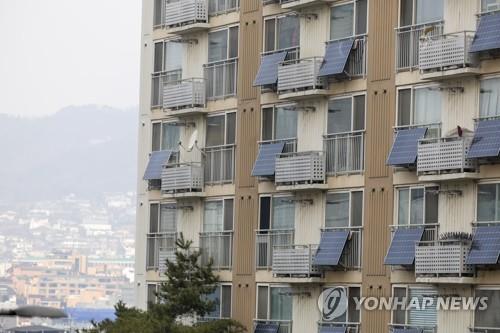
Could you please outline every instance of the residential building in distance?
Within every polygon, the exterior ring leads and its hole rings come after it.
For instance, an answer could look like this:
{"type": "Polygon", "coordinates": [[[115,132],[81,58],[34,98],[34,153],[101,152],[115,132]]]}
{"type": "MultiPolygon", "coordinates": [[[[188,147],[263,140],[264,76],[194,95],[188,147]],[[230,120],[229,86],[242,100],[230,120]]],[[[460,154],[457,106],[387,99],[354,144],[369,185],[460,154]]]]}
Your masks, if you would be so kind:
{"type": "Polygon", "coordinates": [[[498,264],[500,249],[500,51],[500,0],[240,0],[143,0],[139,159],[135,281],[137,302],[142,309],[155,300],[155,291],[165,269],[165,260],[175,252],[175,240],[181,233],[203,251],[203,263],[212,258],[221,282],[213,296],[219,305],[210,317],[232,317],[254,332],[304,333],[313,331],[378,333],[385,332],[500,332],[500,270],[498,264]],[[434,297],[440,295],[489,297],[489,308],[484,311],[404,310],[371,311],[355,307],[355,297],[434,297]],[[332,320],[324,320],[317,304],[324,289],[341,286],[348,296],[346,313],[332,320]]]}

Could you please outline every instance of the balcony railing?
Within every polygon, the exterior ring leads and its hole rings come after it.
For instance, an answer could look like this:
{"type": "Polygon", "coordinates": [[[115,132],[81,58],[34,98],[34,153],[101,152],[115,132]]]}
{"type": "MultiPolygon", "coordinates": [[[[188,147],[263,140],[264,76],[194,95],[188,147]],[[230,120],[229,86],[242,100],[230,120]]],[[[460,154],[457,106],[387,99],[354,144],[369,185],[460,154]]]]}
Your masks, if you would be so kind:
{"type": "Polygon", "coordinates": [[[403,125],[399,125],[394,127],[394,135],[396,135],[398,131],[403,130],[405,130],[415,128],[427,128],[427,132],[426,133],[425,138],[440,138],[441,136],[441,123],[427,123],[429,124],[425,124],[403,125]]]}
{"type": "Polygon", "coordinates": [[[206,83],[206,95],[209,100],[221,99],[237,95],[236,94],[238,58],[220,61],[207,64],[204,65],[204,75],[206,83]]]}
{"type": "Polygon", "coordinates": [[[276,185],[287,185],[325,183],[325,156],[323,152],[313,151],[308,152],[300,152],[284,153],[276,157],[275,181],[276,185]]]}
{"type": "Polygon", "coordinates": [[[393,333],[396,329],[405,329],[409,330],[414,329],[418,332],[425,333],[436,333],[437,331],[437,327],[435,326],[417,326],[413,325],[393,324],[389,324],[389,333],[393,333]]]}
{"type": "Polygon", "coordinates": [[[292,333],[292,321],[290,320],[269,320],[255,319],[254,322],[254,332],[257,325],[258,324],[278,324],[279,326],[278,333],[292,333]]]}
{"type": "Polygon", "coordinates": [[[345,69],[346,73],[348,77],[365,77],[367,72],[367,44],[368,42],[367,35],[359,35],[355,36],[341,39],[333,40],[327,43],[345,40],[354,39],[353,47],[349,55],[345,69]]]}
{"type": "Polygon", "coordinates": [[[321,275],[317,268],[313,266],[313,260],[317,250],[317,245],[275,245],[273,249],[272,258],[272,273],[276,276],[292,276],[309,277],[313,275],[321,275]]]}
{"type": "Polygon", "coordinates": [[[406,228],[406,229],[413,228],[424,228],[424,232],[421,240],[425,242],[434,242],[438,240],[439,238],[439,224],[416,224],[412,225],[394,225],[390,226],[392,235],[394,234],[394,233],[397,229],[406,228]]]}
{"type": "Polygon", "coordinates": [[[237,10],[239,7],[239,0],[208,0],[209,11],[209,15],[217,15],[226,13],[237,10]]]}
{"type": "Polygon", "coordinates": [[[326,228],[325,231],[340,230],[346,230],[350,232],[349,237],[342,255],[340,259],[340,263],[343,268],[350,269],[360,269],[362,264],[362,235],[363,227],[348,227],[346,228],[338,227],[336,228],[326,228]]]}
{"type": "Polygon", "coordinates": [[[173,70],[173,71],[153,73],[152,76],[152,82],[151,103],[151,107],[163,107],[164,91],[164,87],[168,84],[181,80],[182,74],[182,70],[173,70]]]}
{"type": "Polygon", "coordinates": [[[235,149],[235,145],[223,145],[225,146],[207,147],[203,149],[204,157],[204,180],[206,184],[217,184],[232,183],[234,179],[235,149]]]}
{"type": "Polygon", "coordinates": [[[182,80],[174,82],[165,82],[163,90],[163,108],[177,110],[175,109],[193,108],[197,107],[204,108],[206,104],[206,88],[204,79],[191,78],[193,79],[182,80]]]}
{"type": "Polygon", "coordinates": [[[214,269],[230,269],[232,266],[232,237],[233,233],[229,231],[224,232],[208,232],[200,233],[201,262],[205,265],[212,259],[214,269]]]}
{"type": "Polygon", "coordinates": [[[319,332],[323,331],[321,329],[326,327],[330,328],[341,327],[345,327],[346,328],[345,333],[359,333],[360,331],[360,323],[341,323],[319,322],[318,325],[318,332],[319,332]]]}
{"type": "Polygon", "coordinates": [[[165,166],[162,171],[162,194],[184,192],[201,192],[203,189],[203,169],[200,163],[193,163],[183,163],[169,164],[165,166]]]}
{"type": "Polygon", "coordinates": [[[471,44],[474,37],[474,33],[465,31],[450,34],[434,35],[420,38],[419,51],[419,68],[421,71],[434,70],[442,70],[455,68],[459,67],[464,68],[473,65],[473,60],[469,50],[471,44]]]}
{"type": "Polygon", "coordinates": [[[152,233],[147,235],[147,270],[156,269],[164,270],[166,263],[166,259],[173,260],[175,256],[177,233],[152,233]]]}
{"type": "Polygon", "coordinates": [[[287,53],[286,58],[285,56],[285,61],[298,60],[300,56],[300,47],[296,46],[298,47],[293,47],[282,49],[275,50],[271,51],[262,52],[262,54],[260,55],[264,56],[280,52],[282,52],[286,51],[287,53]]]}
{"type": "Polygon", "coordinates": [[[474,171],[475,169],[475,162],[466,158],[468,152],[473,138],[469,136],[465,136],[461,137],[437,138],[424,139],[419,141],[418,147],[417,172],[419,175],[429,173],[457,172],[474,171]]]}
{"type": "Polygon", "coordinates": [[[280,142],[284,142],[285,144],[284,146],[283,153],[289,153],[296,152],[297,148],[297,139],[295,138],[291,138],[287,139],[267,140],[259,141],[259,145],[271,144],[280,142]]]}
{"type": "Polygon", "coordinates": [[[419,44],[422,36],[438,36],[443,34],[443,21],[438,21],[425,24],[396,28],[396,71],[410,70],[419,66],[419,44]]]}
{"type": "Polygon", "coordinates": [[[256,265],[257,269],[269,269],[272,267],[273,253],[273,249],[277,246],[283,246],[292,245],[294,242],[294,229],[287,229],[285,230],[258,230],[256,233],[256,265]]]}
{"type": "Polygon", "coordinates": [[[304,58],[302,59],[285,61],[279,64],[278,69],[278,93],[284,93],[289,92],[319,89],[325,89],[327,85],[326,79],[318,76],[319,70],[324,59],[316,56],[311,58],[304,58]]]}
{"type": "Polygon", "coordinates": [[[466,264],[466,259],[471,247],[471,241],[447,240],[440,240],[436,241],[423,241],[416,244],[415,257],[415,274],[418,276],[433,276],[437,277],[452,276],[459,277],[472,275],[475,272],[473,266],[466,264]]]}
{"type": "Polygon", "coordinates": [[[357,131],[353,132],[326,135],[324,138],[324,144],[326,155],[326,170],[328,175],[333,175],[351,173],[360,173],[364,171],[364,131],[357,131]]]}
{"type": "Polygon", "coordinates": [[[165,8],[165,25],[169,27],[173,27],[186,25],[200,23],[208,23],[208,6],[206,0],[180,0],[178,1],[167,1],[165,8]]]}

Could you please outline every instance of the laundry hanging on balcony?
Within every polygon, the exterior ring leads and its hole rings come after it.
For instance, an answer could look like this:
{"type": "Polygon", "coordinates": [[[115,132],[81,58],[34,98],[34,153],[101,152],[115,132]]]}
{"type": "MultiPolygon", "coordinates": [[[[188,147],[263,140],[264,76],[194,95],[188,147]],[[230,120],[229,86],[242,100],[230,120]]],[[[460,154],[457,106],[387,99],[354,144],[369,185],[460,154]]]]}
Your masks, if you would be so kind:
{"type": "Polygon", "coordinates": [[[393,166],[401,166],[412,165],[416,163],[418,152],[418,143],[420,139],[424,138],[428,128],[412,128],[414,129],[399,130],[397,133],[386,164],[393,166]]]}
{"type": "Polygon", "coordinates": [[[476,230],[473,239],[472,246],[466,261],[467,264],[485,265],[489,264],[494,265],[498,263],[500,254],[500,226],[479,226],[476,230]]]}
{"type": "Polygon", "coordinates": [[[333,231],[326,231],[322,232],[321,237],[320,244],[317,251],[315,256],[313,262],[315,266],[338,266],[343,252],[346,245],[349,234],[349,231],[345,230],[335,230],[333,231]]]}
{"type": "Polygon", "coordinates": [[[169,160],[172,153],[172,151],[168,150],[164,150],[162,151],[156,151],[152,152],[143,178],[145,180],[160,180],[161,178],[163,166],[168,163],[169,160]]]}
{"type": "Polygon", "coordinates": [[[349,56],[354,44],[354,39],[342,39],[344,40],[334,41],[327,44],[324,59],[319,71],[318,76],[328,76],[344,74],[345,72],[345,68],[347,64],[349,56]]]}
{"type": "Polygon", "coordinates": [[[279,143],[262,144],[259,149],[259,153],[254,165],[252,172],[252,176],[269,177],[274,176],[275,172],[276,160],[276,156],[282,153],[286,142],[277,142],[279,143]]]}
{"type": "Polygon", "coordinates": [[[253,84],[255,86],[263,86],[276,84],[278,80],[278,67],[280,63],[284,61],[287,55],[288,51],[280,52],[262,56],[260,65],[259,70],[253,84]]]}
{"type": "Polygon", "coordinates": [[[389,250],[385,258],[384,263],[386,265],[412,265],[415,260],[415,247],[417,242],[421,241],[424,231],[424,227],[418,228],[399,228],[396,230],[391,242],[389,250]]]}
{"type": "Polygon", "coordinates": [[[498,32],[500,29],[500,13],[495,13],[493,14],[488,14],[481,17],[473,40],[469,51],[470,53],[492,50],[500,49],[500,38],[498,38],[498,32]]]}
{"type": "Polygon", "coordinates": [[[473,139],[472,144],[467,155],[467,158],[495,158],[499,156],[500,152],[500,120],[494,120],[480,121],[478,125],[473,139]]]}

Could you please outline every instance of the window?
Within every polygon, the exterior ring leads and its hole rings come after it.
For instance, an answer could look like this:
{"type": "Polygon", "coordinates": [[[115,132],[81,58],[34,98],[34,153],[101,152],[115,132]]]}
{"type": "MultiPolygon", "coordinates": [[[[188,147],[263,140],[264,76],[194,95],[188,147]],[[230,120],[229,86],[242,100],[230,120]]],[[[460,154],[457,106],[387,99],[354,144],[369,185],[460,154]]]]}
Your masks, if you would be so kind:
{"type": "Polygon", "coordinates": [[[491,78],[493,79],[481,80],[480,83],[480,118],[493,117],[500,116],[500,78],[491,78]]]}
{"type": "Polygon", "coordinates": [[[291,196],[262,196],[260,199],[260,230],[276,229],[281,230],[294,229],[295,219],[295,202],[291,196]]]}
{"type": "Polygon", "coordinates": [[[180,138],[180,131],[179,126],[176,126],[176,124],[171,122],[157,122],[152,124],[152,151],[169,150],[173,151],[177,151],[178,149],[180,138]]]}
{"type": "Polygon", "coordinates": [[[397,109],[397,126],[399,127],[425,125],[434,125],[434,128],[429,128],[428,131],[427,136],[439,136],[439,128],[441,119],[442,95],[438,87],[416,87],[414,88],[404,88],[398,90],[397,109]]]}
{"type": "Polygon", "coordinates": [[[208,47],[208,61],[209,63],[221,61],[238,57],[238,33],[239,29],[237,25],[223,30],[208,33],[209,44],[208,47]]]}
{"type": "MultiPolygon", "coordinates": [[[[275,286],[259,285],[257,293],[257,319],[264,320],[291,321],[293,312],[293,299],[291,294],[292,290],[291,288],[282,286],[275,286]]],[[[287,325],[285,322],[283,325],[287,325]]]]}
{"type": "Polygon", "coordinates": [[[148,283],[147,286],[147,301],[148,307],[152,304],[153,304],[157,303],[158,299],[157,300],[158,284],[154,283],[148,283]]]}
{"type": "Polygon", "coordinates": [[[331,8],[330,25],[330,40],[336,40],[364,34],[367,32],[367,0],[360,0],[353,2],[334,6],[331,8]]]}
{"type": "Polygon", "coordinates": [[[330,134],[336,134],[357,131],[364,130],[365,126],[365,94],[351,97],[333,99],[329,101],[328,108],[327,133],[330,134]]]}
{"type": "Polygon", "coordinates": [[[500,1],[498,0],[481,0],[481,11],[482,13],[492,11],[500,10],[500,1]]]}
{"type": "Polygon", "coordinates": [[[281,107],[266,107],[262,109],[262,141],[293,139],[297,137],[297,123],[298,119],[297,112],[291,107],[279,106],[281,107]]]}
{"type": "Polygon", "coordinates": [[[231,285],[222,284],[217,286],[213,293],[207,296],[207,298],[215,303],[215,309],[211,313],[207,314],[206,318],[217,319],[223,319],[231,317],[231,309],[232,289],[231,285]]]}
{"type": "Polygon", "coordinates": [[[208,1],[209,11],[209,15],[215,15],[224,13],[235,10],[238,8],[239,4],[239,0],[210,0],[208,1]]]}
{"type": "Polygon", "coordinates": [[[165,1],[163,0],[154,0],[154,7],[153,11],[154,11],[153,21],[153,25],[154,27],[158,27],[162,25],[163,23],[163,19],[164,5],[165,1]]]}
{"type": "MultiPolygon", "coordinates": [[[[347,304],[344,305],[347,306],[347,311],[343,315],[332,320],[330,320],[327,318],[322,318],[322,323],[360,323],[360,309],[356,309],[356,300],[359,300],[361,296],[361,288],[356,286],[350,286],[346,287],[339,287],[345,289],[346,294],[347,298],[347,304]]],[[[323,291],[327,289],[334,288],[338,287],[324,287],[323,291]]],[[[332,299],[323,299],[323,303],[329,301],[332,299]]],[[[327,296],[324,293],[323,296],[327,296]]]]}
{"type": "Polygon", "coordinates": [[[161,106],[162,102],[162,92],[164,84],[177,81],[182,78],[182,69],[183,47],[181,43],[165,41],[154,43],[153,71],[152,80],[152,89],[151,106],[154,107],[161,106]]]}
{"type": "Polygon", "coordinates": [[[299,47],[300,43],[300,18],[297,16],[284,16],[280,17],[277,17],[266,19],[264,26],[264,48],[265,52],[269,52],[293,48],[299,47]]]}
{"type": "Polygon", "coordinates": [[[232,112],[221,115],[211,116],[207,117],[207,129],[206,146],[209,147],[227,145],[235,143],[236,127],[236,112],[232,112]]]}
{"type": "Polygon", "coordinates": [[[500,221],[500,184],[479,184],[477,192],[477,222],[491,222],[500,221]]]}
{"type": "Polygon", "coordinates": [[[500,313],[498,310],[500,307],[500,289],[490,289],[482,288],[475,291],[475,296],[479,298],[484,297],[488,298],[487,304],[488,306],[486,310],[481,310],[477,309],[475,312],[474,323],[474,328],[491,328],[495,331],[500,328],[500,313]]]}
{"type": "Polygon", "coordinates": [[[437,224],[438,222],[438,205],[439,191],[438,187],[407,187],[397,189],[398,224],[399,226],[408,225],[437,224]]]}
{"type": "Polygon", "coordinates": [[[400,27],[430,23],[443,20],[444,12],[444,0],[400,0],[400,27]]]}
{"type": "Polygon", "coordinates": [[[177,207],[175,203],[167,203],[163,204],[153,203],[150,206],[150,211],[149,232],[147,236],[147,269],[158,268],[160,264],[161,251],[168,251],[173,252],[175,247],[177,224],[177,207]]]}
{"type": "MultiPolygon", "coordinates": [[[[437,323],[437,309],[435,303],[434,306],[429,306],[424,309],[420,309],[414,306],[406,308],[406,306],[399,306],[394,310],[392,312],[392,325],[396,327],[402,325],[412,327],[435,327],[437,323]]],[[[437,295],[437,290],[431,287],[393,286],[393,296],[398,298],[398,300],[404,300],[407,305],[411,298],[415,298],[419,300],[418,304],[422,304],[424,298],[435,298],[437,295]]]]}
{"type": "Polygon", "coordinates": [[[363,191],[352,191],[350,192],[328,193],[326,199],[326,215],[325,228],[331,228],[356,227],[361,227],[363,219],[363,191]]]}
{"type": "Polygon", "coordinates": [[[204,232],[212,232],[233,231],[233,199],[223,199],[225,200],[209,201],[205,202],[204,215],[203,228],[204,232]]]}

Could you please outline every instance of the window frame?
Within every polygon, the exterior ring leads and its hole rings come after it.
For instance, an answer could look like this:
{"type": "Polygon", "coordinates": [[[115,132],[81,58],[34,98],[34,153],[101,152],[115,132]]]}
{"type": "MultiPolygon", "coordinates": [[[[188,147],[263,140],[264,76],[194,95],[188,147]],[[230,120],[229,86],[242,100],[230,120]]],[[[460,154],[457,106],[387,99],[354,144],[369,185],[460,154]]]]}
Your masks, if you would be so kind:
{"type": "MultiPolygon", "coordinates": [[[[281,141],[294,140],[298,140],[298,131],[299,127],[298,122],[298,113],[297,116],[297,125],[295,129],[296,135],[295,137],[279,139],[276,138],[276,113],[277,109],[284,108],[293,107],[293,108],[297,107],[297,103],[287,103],[283,104],[279,104],[261,105],[261,113],[263,114],[265,109],[272,109],[272,119],[271,130],[272,132],[271,139],[264,139],[263,137],[264,123],[265,117],[261,116],[260,133],[260,140],[264,142],[281,141]]],[[[286,112],[295,113],[300,112],[296,110],[294,111],[289,111],[285,110],[286,112]]]]}
{"type": "MultiPolygon", "coordinates": [[[[487,291],[496,291],[500,292],[500,286],[496,285],[481,285],[476,287],[475,286],[473,293],[474,293],[474,297],[477,297],[476,292],[477,291],[482,291],[480,290],[487,291]]],[[[472,327],[475,328],[480,328],[483,326],[477,326],[476,323],[476,311],[473,311],[472,320],[472,327]]],[[[500,329],[500,325],[496,328],[494,329],[500,329]]]]}
{"type": "MultiPolygon", "coordinates": [[[[156,120],[151,122],[151,152],[169,150],[164,148],[163,145],[164,141],[163,137],[164,129],[164,124],[172,124],[176,127],[177,122],[173,120],[156,120]],[[154,131],[153,129],[155,125],[159,125],[160,127],[160,136],[159,134],[160,142],[159,144],[160,148],[159,150],[154,150],[153,148],[155,143],[154,142],[154,131]]],[[[179,137],[178,144],[181,140],[181,134],[179,129],[179,137]]],[[[178,146],[176,150],[171,150],[174,152],[180,152],[178,146]]]]}
{"type": "Polygon", "coordinates": [[[221,282],[217,283],[216,288],[219,288],[219,292],[218,299],[219,300],[218,305],[219,309],[219,313],[217,317],[213,317],[208,314],[204,317],[206,318],[213,319],[229,319],[231,318],[233,313],[232,308],[233,302],[232,297],[233,299],[233,287],[231,282],[221,282]],[[224,317],[222,316],[223,308],[223,302],[222,293],[223,287],[229,287],[230,293],[230,304],[229,309],[230,307],[230,312],[229,317],[224,317]]]}
{"type": "MultiPolygon", "coordinates": [[[[420,0],[411,0],[412,2],[412,23],[409,25],[401,26],[401,12],[402,8],[401,4],[403,0],[399,0],[398,3],[398,28],[408,28],[414,26],[426,25],[427,24],[439,22],[444,20],[444,16],[445,6],[444,0],[442,0],[443,2],[443,16],[440,20],[436,21],[427,21],[419,23],[416,22],[417,15],[416,11],[417,7],[417,2],[420,0]]],[[[481,8],[481,3],[480,6],[481,8]]]]}
{"type": "MultiPolygon", "coordinates": [[[[498,80],[499,82],[499,87],[500,85],[500,75],[496,74],[492,74],[494,75],[485,75],[479,78],[479,88],[478,86],[479,91],[477,101],[478,108],[477,119],[480,120],[496,119],[500,118],[500,110],[499,110],[497,115],[491,116],[482,116],[481,113],[481,89],[482,91],[481,85],[484,81],[493,80],[498,80]]],[[[500,100],[499,102],[499,108],[496,109],[500,109],[500,100]]],[[[499,7],[500,5],[500,0],[499,1],[499,7]]],[[[497,11],[500,11],[500,7],[499,10],[497,11]]]]}
{"type": "Polygon", "coordinates": [[[336,41],[345,39],[349,38],[353,38],[357,36],[362,36],[368,34],[368,27],[369,23],[368,19],[369,15],[369,1],[367,0],[367,5],[366,16],[365,20],[366,32],[358,34],[356,30],[358,23],[359,18],[358,15],[358,5],[357,7],[358,0],[349,0],[347,1],[343,1],[335,3],[330,5],[329,16],[329,28],[328,35],[329,41],[336,41]],[[353,5],[353,21],[352,32],[351,36],[347,36],[339,38],[333,39],[332,36],[332,12],[335,7],[339,7],[351,4],[353,5]]]}
{"type": "Polygon", "coordinates": [[[233,204],[232,212],[232,216],[231,218],[232,222],[231,229],[219,231],[214,231],[216,232],[225,233],[234,232],[235,214],[235,197],[229,196],[226,197],[212,198],[210,198],[206,199],[203,203],[203,208],[202,229],[202,233],[213,233],[210,231],[205,231],[205,211],[206,203],[214,202],[218,202],[222,201],[222,223],[223,229],[225,229],[226,207],[226,205],[227,201],[232,200],[232,206],[233,204]]]}
{"type": "Polygon", "coordinates": [[[240,33],[240,24],[231,24],[226,26],[220,27],[209,31],[207,35],[207,47],[208,45],[207,54],[207,65],[231,61],[239,58],[240,33]],[[227,58],[213,61],[210,61],[210,35],[214,33],[220,32],[222,31],[227,31],[226,37],[227,41],[226,57],[227,58]],[[230,57],[231,51],[230,53],[231,47],[231,38],[230,32],[232,28],[237,28],[237,36],[238,36],[236,48],[236,57],[230,57]]]}
{"type": "Polygon", "coordinates": [[[364,210],[365,196],[364,198],[365,193],[364,188],[351,188],[353,189],[342,190],[338,190],[328,191],[325,196],[325,208],[324,210],[325,216],[323,220],[325,230],[346,229],[356,228],[360,228],[360,229],[364,227],[364,216],[365,208],[364,210]],[[349,225],[345,227],[326,227],[327,217],[327,213],[326,215],[328,204],[328,195],[333,194],[346,194],[347,192],[349,195],[349,206],[348,210],[349,214],[349,225]],[[361,226],[353,226],[352,205],[353,192],[360,192],[362,196],[361,209],[362,207],[361,222],[361,226]]]}
{"type": "Polygon", "coordinates": [[[325,123],[326,128],[325,132],[327,136],[332,135],[346,134],[349,133],[362,132],[366,131],[367,111],[367,99],[366,101],[367,96],[366,92],[358,92],[360,93],[355,93],[344,95],[340,95],[334,96],[328,99],[328,104],[337,100],[351,99],[350,128],[352,129],[348,132],[329,133],[328,129],[329,109],[329,105],[327,105],[327,109],[325,123]],[[364,96],[363,121],[363,125],[364,123],[363,129],[358,130],[354,130],[354,120],[355,104],[354,102],[356,97],[361,97],[359,96],[364,96]]]}
{"type": "MultiPolygon", "coordinates": [[[[424,226],[429,226],[436,225],[436,223],[426,223],[426,207],[427,203],[426,196],[426,192],[427,188],[437,188],[438,192],[440,191],[440,187],[438,184],[430,183],[428,184],[415,184],[396,186],[395,189],[394,201],[395,213],[394,219],[396,227],[424,226]],[[424,189],[423,199],[423,224],[411,224],[411,190],[424,189]],[[408,189],[409,191],[408,214],[407,218],[408,224],[399,224],[399,192],[404,189],[408,189]]],[[[439,193],[437,195],[438,202],[437,209],[438,207],[437,218],[437,225],[439,225],[439,217],[440,213],[439,204],[440,202],[439,193]]]]}
{"type": "MultiPolygon", "coordinates": [[[[256,288],[256,297],[255,314],[255,318],[259,321],[265,321],[282,320],[280,319],[271,319],[271,289],[274,288],[285,288],[292,289],[291,285],[284,284],[264,283],[257,283],[256,288]],[[258,309],[259,303],[259,287],[266,287],[267,289],[267,296],[266,294],[267,302],[267,314],[265,319],[258,318],[259,308],[258,309]]],[[[293,301],[292,303],[292,317],[293,315],[293,301]]]]}
{"type": "Polygon", "coordinates": [[[401,86],[397,87],[396,92],[396,107],[395,128],[406,128],[423,127],[429,125],[435,125],[439,124],[441,128],[442,122],[443,112],[442,108],[443,104],[443,100],[442,91],[440,91],[441,95],[440,123],[431,123],[416,124],[414,120],[416,110],[415,95],[415,91],[421,89],[429,89],[440,88],[439,84],[433,83],[428,84],[416,85],[409,85],[401,86]],[[410,90],[410,124],[406,125],[399,125],[399,98],[401,90],[410,90]]]}
{"type": "Polygon", "coordinates": [[[259,200],[258,221],[258,231],[291,230],[295,231],[296,217],[297,203],[293,199],[296,197],[290,193],[278,193],[276,194],[263,194],[259,196],[259,200]],[[293,200],[294,208],[294,225],[293,229],[277,229],[273,228],[273,217],[274,213],[273,208],[274,210],[273,199],[276,198],[290,198],[293,200]],[[270,198],[269,217],[269,229],[261,229],[261,198],[270,198]]]}
{"type": "Polygon", "coordinates": [[[206,118],[207,118],[206,123],[207,129],[205,135],[205,147],[208,148],[223,147],[225,146],[236,145],[237,129],[237,111],[233,110],[229,110],[231,111],[224,111],[226,112],[208,114],[206,118]],[[208,118],[211,118],[220,117],[223,116],[224,118],[224,141],[222,145],[209,146],[207,145],[208,139],[208,118]],[[230,143],[228,143],[228,123],[229,125],[228,119],[230,114],[234,114],[235,119],[234,126],[234,131],[235,135],[234,142],[230,143]]]}
{"type": "Polygon", "coordinates": [[[359,313],[359,321],[355,322],[352,322],[349,317],[349,310],[350,292],[351,288],[355,288],[359,289],[359,292],[360,298],[363,297],[362,292],[362,286],[358,284],[348,284],[342,285],[344,284],[337,285],[328,283],[323,286],[322,285],[321,292],[322,292],[327,289],[332,288],[343,288],[347,290],[347,310],[345,314],[346,316],[346,320],[345,322],[335,321],[323,321],[322,315],[320,312],[320,321],[318,321],[322,324],[335,324],[339,325],[346,324],[355,324],[360,325],[362,322],[362,313],[361,309],[356,311],[360,312],[359,313]]]}
{"type": "MultiPolygon", "coordinates": [[[[278,14],[280,15],[275,15],[264,17],[263,22],[263,30],[262,49],[264,54],[270,54],[286,50],[300,49],[300,35],[299,36],[299,40],[297,45],[292,47],[284,48],[278,48],[279,36],[279,20],[285,18],[290,15],[282,14],[278,14]],[[266,25],[267,21],[272,21],[270,20],[274,20],[274,45],[272,50],[266,50],[266,46],[267,34],[266,25]]],[[[298,30],[300,34],[300,17],[298,20],[298,30]]]]}
{"type": "MultiPolygon", "coordinates": [[[[486,180],[478,182],[475,186],[475,211],[474,211],[476,223],[481,224],[495,223],[499,223],[500,221],[488,221],[479,221],[478,219],[479,193],[479,187],[482,185],[496,185],[498,189],[499,186],[500,187],[500,179],[493,179],[489,180],[486,180]]],[[[497,193],[498,202],[500,203],[500,188],[497,193]]],[[[500,209],[499,208],[498,212],[500,218],[500,209]]],[[[496,209],[500,207],[496,206],[496,209]]]]}
{"type": "Polygon", "coordinates": [[[148,229],[147,235],[159,235],[164,234],[164,232],[160,232],[161,220],[161,212],[162,206],[173,205],[175,206],[176,213],[175,218],[175,223],[176,231],[173,233],[177,233],[179,220],[179,208],[176,202],[174,201],[163,202],[157,201],[150,201],[149,203],[148,216],[148,229]],[[158,217],[156,229],[158,231],[154,232],[151,232],[151,210],[152,212],[151,206],[153,205],[158,205],[158,217]]]}
{"type": "MultiPolygon", "coordinates": [[[[427,284],[423,285],[398,284],[393,284],[391,287],[392,296],[394,297],[394,291],[396,288],[405,289],[405,293],[406,307],[409,303],[409,291],[413,289],[413,290],[420,289],[425,289],[434,288],[438,296],[439,292],[438,288],[432,286],[427,284]]],[[[394,326],[403,325],[410,325],[408,324],[409,318],[409,310],[406,308],[403,310],[399,309],[399,311],[404,311],[405,315],[405,322],[404,324],[394,323],[394,313],[395,309],[390,311],[391,315],[390,321],[390,325],[394,326]]],[[[436,314],[438,317],[439,313],[439,312],[436,308],[436,314]]],[[[437,322],[435,325],[428,325],[431,326],[437,326],[437,322]]]]}

